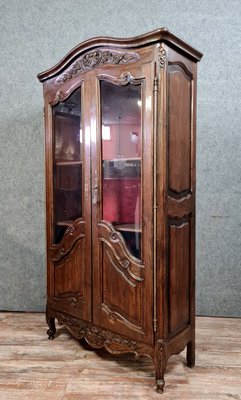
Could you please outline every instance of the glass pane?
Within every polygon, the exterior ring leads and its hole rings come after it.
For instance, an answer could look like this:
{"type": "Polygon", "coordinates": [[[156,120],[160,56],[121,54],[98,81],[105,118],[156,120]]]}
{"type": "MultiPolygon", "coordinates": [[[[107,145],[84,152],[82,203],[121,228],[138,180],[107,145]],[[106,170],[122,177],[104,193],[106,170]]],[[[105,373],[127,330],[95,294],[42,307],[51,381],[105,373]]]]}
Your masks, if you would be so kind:
{"type": "Polygon", "coordinates": [[[54,161],[53,165],[54,179],[54,242],[57,243],[61,240],[67,227],[76,219],[82,217],[82,142],[81,119],[81,89],[79,88],[65,101],[60,103],[53,107],[54,150],[54,161]]]}
{"type": "Polygon", "coordinates": [[[141,240],[142,224],[141,197],[142,141],[141,106],[141,84],[136,85],[130,84],[123,86],[118,86],[106,81],[101,81],[101,99],[102,121],[102,147],[103,205],[103,219],[113,224],[115,228],[123,235],[127,245],[134,256],[141,259],[141,240]]]}

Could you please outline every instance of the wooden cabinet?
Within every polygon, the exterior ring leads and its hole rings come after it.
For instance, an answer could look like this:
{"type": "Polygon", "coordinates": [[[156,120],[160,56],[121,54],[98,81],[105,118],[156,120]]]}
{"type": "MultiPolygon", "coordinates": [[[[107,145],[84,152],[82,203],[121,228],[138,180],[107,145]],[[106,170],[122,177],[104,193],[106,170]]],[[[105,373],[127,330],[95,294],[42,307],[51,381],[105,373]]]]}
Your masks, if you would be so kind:
{"type": "Polygon", "coordinates": [[[196,65],[203,55],[164,28],[130,39],[119,39],[103,37],[88,40],[76,47],[54,67],[38,75],[39,81],[43,81],[46,143],[47,264],[48,288],[47,310],[48,336],[53,339],[56,331],[55,319],[64,324],[76,338],[83,338],[94,348],[104,347],[112,353],[129,352],[149,355],[153,359],[156,371],[157,391],[162,392],[164,385],[164,374],[168,358],[187,347],[187,363],[189,367],[194,366],[195,346],[195,169],[196,65]]]}

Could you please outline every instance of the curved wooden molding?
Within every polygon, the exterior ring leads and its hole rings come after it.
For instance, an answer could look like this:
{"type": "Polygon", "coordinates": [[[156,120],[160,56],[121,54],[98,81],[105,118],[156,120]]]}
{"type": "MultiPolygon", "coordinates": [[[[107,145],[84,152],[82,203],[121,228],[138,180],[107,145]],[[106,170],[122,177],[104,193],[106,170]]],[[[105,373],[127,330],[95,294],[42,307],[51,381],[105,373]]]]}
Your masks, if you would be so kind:
{"type": "Polygon", "coordinates": [[[53,245],[50,248],[50,258],[54,261],[58,261],[63,257],[67,255],[71,250],[76,241],[85,235],[85,223],[86,222],[81,219],[77,219],[67,228],[61,241],[59,244],[53,245]]]}
{"type": "MultiPolygon", "coordinates": [[[[183,62],[179,61],[169,61],[168,64],[168,66],[179,66],[188,77],[188,78],[193,79],[193,75],[192,73],[183,62]]],[[[170,71],[170,73],[174,73],[179,71],[176,69],[172,71],[170,71]]]]}
{"type": "Polygon", "coordinates": [[[145,267],[142,263],[142,261],[133,256],[126,246],[125,240],[121,234],[115,230],[113,226],[109,223],[105,221],[101,221],[98,225],[99,229],[99,238],[108,248],[111,252],[114,259],[114,263],[116,264],[116,268],[126,275],[127,280],[131,280],[128,278],[131,278],[138,282],[145,280],[142,276],[142,271],[145,267]]]}
{"type": "Polygon", "coordinates": [[[60,85],[71,79],[73,77],[83,72],[89,71],[104,65],[108,64],[112,65],[127,64],[132,63],[137,61],[141,58],[137,53],[133,52],[125,52],[115,51],[104,49],[95,49],[97,50],[87,52],[83,55],[76,61],[63,73],[58,77],[56,79],[54,83],[56,85],[60,85]]]}
{"type": "Polygon", "coordinates": [[[132,330],[136,331],[142,334],[144,334],[144,332],[142,328],[132,323],[119,313],[110,309],[110,307],[104,303],[103,302],[100,306],[100,308],[104,310],[108,316],[109,320],[112,322],[118,321],[122,323],[132,330]]]}
{"type": "Polygon", "coordinates": [[[167,201],[167,212],[169,217],[172,218],[181,218],[191,213],[193,209],[193,201],[192,196],[190,193],[188,196],[183,198],[179,199],[172,198],[168,196],[167,201]]]}
{"type": "Polygon", "coordinates": [[[145,78],[135,78],[128,72],[123,72],[120,76],[119,78],[106,74],[101,74],[96,77],[100,80],[104,80],[120,86],[124,86],[130,83],[136,85],[141,84],[145,78]]]}
{"type": "Polygon", "coordinates": [[[173,199],[181,199],[185,197],[187,197],[187,196],[192,194],[192,191],[188,188],[189,189],[180,190],[182,191],[177,191],[173,189],[170,189],[169,187],[168,192],[168,197],[169,197],[173,199]]]}
{"type": "Polygon", "coordinates": [[[38,74],[38,79],[42,82],[60,73],[85,52],[99,48],[104,48],[115,47],[119,49],[140,48],[144,46],[149,45],[163,41],[164,42],[180,49],[187,55],[196,61],[200,61],[203,54],[186,43],[180,38],[166,28],[160,28],[156,30],[145,34],[130,38],[97,37],[82,42],[73,49],[58,63],[53,67],[45,71],[38,74]]]}
{"type": "Polygon", "coordinates": [[[131,286],[136,287],[136,284],[134,283],[126,276],[125,271],[121,270],[119,263],[116,263],[111,256],[109,251],[107,249],[106,251],[107,255],[111,264],[120,275],[128,282],[131,286]]]}
{"type": "Polygon", "coordinates": [[[60,102],[64,101],[71,95],[73,91],[80,87],[83,83],[83,80],[79,80],[81,81],[76,82],[70,87],[66,90],[59,90],[57,91],[53,102],[49,103],[52,105],[50,106],[53,106],[60,102]]]}

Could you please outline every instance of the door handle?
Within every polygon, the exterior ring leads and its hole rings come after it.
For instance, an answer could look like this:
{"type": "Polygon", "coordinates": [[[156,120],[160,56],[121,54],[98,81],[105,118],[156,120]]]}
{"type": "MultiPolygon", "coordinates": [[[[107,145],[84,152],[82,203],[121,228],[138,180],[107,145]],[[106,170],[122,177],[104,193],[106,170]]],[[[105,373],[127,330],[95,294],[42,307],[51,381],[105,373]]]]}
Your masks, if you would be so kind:
{"type": "Polygon", "coordinates": [[[94,178],[94,185],[92,187],[92,204],[99,204],[99,195],[98,184],[97,175],[97,171],[95,171],[94,178]]]}

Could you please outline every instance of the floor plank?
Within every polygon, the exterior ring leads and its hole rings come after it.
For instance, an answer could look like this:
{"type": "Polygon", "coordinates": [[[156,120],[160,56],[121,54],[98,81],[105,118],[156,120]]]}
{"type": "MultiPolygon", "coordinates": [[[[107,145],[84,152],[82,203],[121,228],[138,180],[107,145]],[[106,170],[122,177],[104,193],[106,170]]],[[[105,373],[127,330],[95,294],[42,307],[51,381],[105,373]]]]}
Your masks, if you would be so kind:
{"type": "Polygon", "coordinates": [[[44,314],[0,313],[0,400],[105,400],[121,399],[136,400],[153,400],[157,399],[170,400],[241,400],[241,319],[215,318],[197,317],[196,342],[197,346],[196,361],[196,367],[192,369],[187,368],[185,364],[185,351],[179,355],[171,357],[167,366],[165,392],[162,396],[154,391],[154,380],[155,374],[152,362],[149,358],[145,357],[136,358],[131,355],[124,355],[112,356],[103,349],[96,351],[90,348],[86,343],[80,342],[71,337],[64,327],[58,327],[58,337],[53,341],[47,340],[45,318],[44,314]]]}

